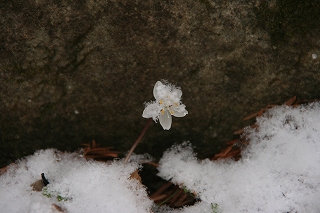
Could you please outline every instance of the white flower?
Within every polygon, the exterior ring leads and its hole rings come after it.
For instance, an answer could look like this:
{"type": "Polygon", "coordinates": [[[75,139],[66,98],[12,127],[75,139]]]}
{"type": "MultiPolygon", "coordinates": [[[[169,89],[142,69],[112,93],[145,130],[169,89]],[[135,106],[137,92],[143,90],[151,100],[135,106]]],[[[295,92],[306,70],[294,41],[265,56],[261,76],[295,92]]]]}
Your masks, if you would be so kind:
{"type": "Polygon", "coordinates": [[[178,88],[173,85],[169,84],[165,84],[159,81],[157,81],[155,85],[153,90],[153,94],[156,100],[152,102],[146,104],[146,107],[143,112],[142,116],[145,118],[152,118],[155,122],[159,119],[160,123],[165,131],[171,129],[172,119],[172,115],[176,117],[184,117],[189,112],[184,108],[187,107],[183,104],[181,102],[182,91],[178,88]]]}

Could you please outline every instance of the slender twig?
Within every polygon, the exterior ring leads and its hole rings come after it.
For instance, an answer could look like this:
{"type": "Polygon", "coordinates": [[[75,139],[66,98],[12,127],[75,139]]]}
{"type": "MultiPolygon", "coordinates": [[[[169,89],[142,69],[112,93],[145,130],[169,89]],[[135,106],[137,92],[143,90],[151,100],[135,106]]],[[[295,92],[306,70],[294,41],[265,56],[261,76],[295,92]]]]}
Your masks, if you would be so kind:
{"type": "Polygon", "coordinates": [[[141,140],[148,128],[152,122],[152,118],[149,118],[143,130],[133,145],[130,150],[125,159],[125,163],[127,163],[131,155],[135,148],[141,140]]]}

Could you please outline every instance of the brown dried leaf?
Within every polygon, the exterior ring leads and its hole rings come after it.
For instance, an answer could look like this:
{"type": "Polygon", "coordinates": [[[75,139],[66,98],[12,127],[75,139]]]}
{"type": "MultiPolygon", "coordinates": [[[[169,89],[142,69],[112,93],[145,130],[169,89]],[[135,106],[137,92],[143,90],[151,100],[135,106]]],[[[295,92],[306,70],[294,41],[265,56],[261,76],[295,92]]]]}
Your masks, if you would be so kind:
{"type": "Polygon", "coordinates": [[[42,179],[40,180],[38,180],[31,184],[30,186],[32,187],[33,191],[42,191],[42,189],[44,186],[42,179]]]}
{"type": "Polygon", "coordinates": [[[239,135],[243,133],[244,133],[244,128],[237,130],[232,133],[238,135],[239,135]]]}
{"type": "Polygon", "coordinates": [[[120,152],[114,151],[112,151],[113,147],[99,147],[99,144],[96,143],[94,139],[93,141],[88,143],[89,144],[83,144],[85,147],[83,156],[86,158],[91,158],[97,160],[101,160],[105,161],[108,158],[116,158],[120,152]]]}
{"type": "Polygon", "coordinates": [[[255,117],[259,114],[258,113],[259,112],[254,113],[248,116],[243,119],[245,121],[255,117]]]}
{"type": "Polygon", "coordinates": [[[236,140],[232,140],[225,143],[228,145],[233,145],[239,141],[239,139],[234,139],[236,140]]]}
{"type": "Polygon", "coordinates": [[[284,103],[285,105],[290,106],[296,101],[296,96],[293,97],[284,103]]]}
{"type": "Polygon", "coordinates": [[[135,179],[138,180],[142,185],[142,181],[140,176],[138,172],[138,170],[135,170],[132,174],[131,172],[130,179],[135,179]]]}
{"type": "Polygon", "coordinates": [[[218,154],[216,154],[214,158],[225,158],[226,155],[230,152],[233,147],[233,145],[232,145],[230,146],[229,146],[223,150],[218,154]]]}
{"type": "Polygon", "coordinates": [[[61,207],[55,204],[52,204],[52,206],[54,209],[55,210],[58,212],[67,213],[67,211],[61,207]]]}

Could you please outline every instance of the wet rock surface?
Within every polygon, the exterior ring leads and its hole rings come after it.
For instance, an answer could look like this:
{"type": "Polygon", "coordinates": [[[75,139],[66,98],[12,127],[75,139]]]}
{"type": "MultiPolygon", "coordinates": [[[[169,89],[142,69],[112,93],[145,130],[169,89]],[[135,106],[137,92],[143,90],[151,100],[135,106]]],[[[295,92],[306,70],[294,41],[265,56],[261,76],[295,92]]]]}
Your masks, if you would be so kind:
{"type": "Polygon", "coordinates": [[[201,157],[207,157],[223,147],[225,142],[233,138],[232,132],[253,122],[243,123],[242,118],[269,104],[280,104],[295,95],[300,99],[319,99],[320,31],[320,19],[316,14],[320,13],[319,5],[309,0],[302,2],[294,0],[278,1],[225,1],[199,0],[159,1],[89,0],[78,3],[66,0],[48,1],[27,1],[15,0],[0,2],[0,23],[2,27],[0,34],[0,133],[1,167],[18,158],[32,153],[38,149],[53,147],[69,152],[94,139],[103,146],[114,146],[116,150],[127,152],[147,121],[141,117],[145,103],[153,99],[152,90],[156,80],[165,79],[183,89],[183,101],[189,113],[185,118],[174,118],[172,128],[165,132],[159,124],[152,124],[143,141],[136,149],[137,154],[147,152],[156,157],[173,144],[188,140],[192,142],[201,157]]]}

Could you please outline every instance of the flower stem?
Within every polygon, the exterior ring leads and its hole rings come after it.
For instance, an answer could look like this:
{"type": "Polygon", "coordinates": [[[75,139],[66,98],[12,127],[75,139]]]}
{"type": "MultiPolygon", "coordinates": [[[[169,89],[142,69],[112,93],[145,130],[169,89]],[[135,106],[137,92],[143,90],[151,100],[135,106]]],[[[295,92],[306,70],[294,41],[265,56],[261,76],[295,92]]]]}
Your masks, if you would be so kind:
{"type": "Polygon", "coordinates": [[[127,163],[131,155],[135,148],[141,140],[147,130],[150,125],[152,121],[152,118],[149,118],[144,128],[139,136],[131,148],[125,159],[125,163],[127,163]]]}

